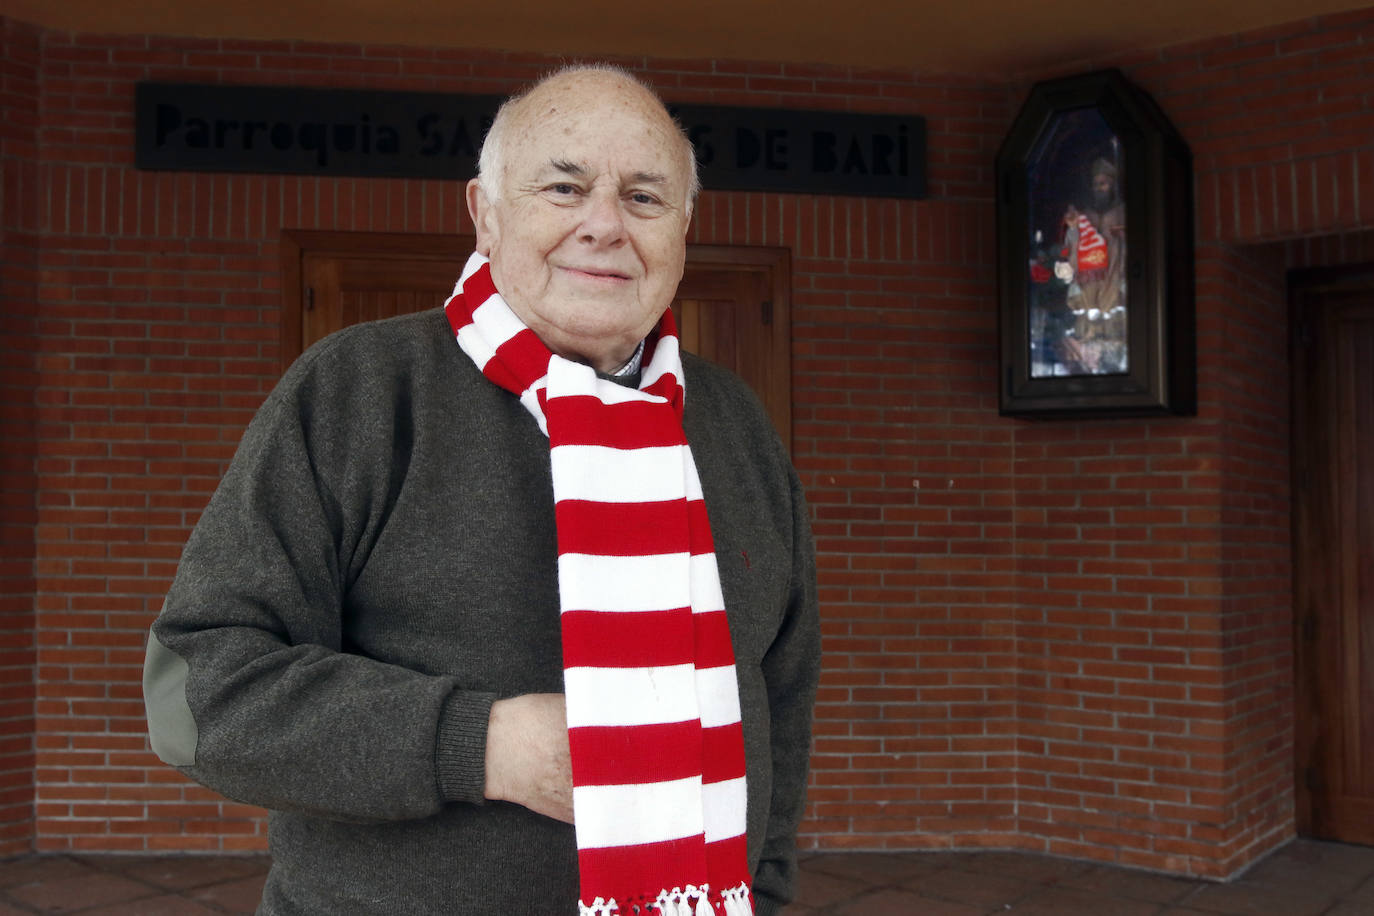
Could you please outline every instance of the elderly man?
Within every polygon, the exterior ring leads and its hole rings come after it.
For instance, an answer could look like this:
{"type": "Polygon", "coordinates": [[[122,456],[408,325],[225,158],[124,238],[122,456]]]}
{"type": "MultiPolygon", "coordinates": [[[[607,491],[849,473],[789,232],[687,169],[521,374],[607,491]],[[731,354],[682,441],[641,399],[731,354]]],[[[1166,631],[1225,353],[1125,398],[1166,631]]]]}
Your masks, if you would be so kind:
{"type": "Polygon", "coordinates": [[[273,863],[259,912],[274,914],[650,914],[774,914],[791,895],[819,656],[813,561],[805,504],[787,458],[757,401],[734,376],[679,351],[669,306],[681,276],[696,184],[693,150],[655,95],[623,72],[597,67],[562,70],[501,108],[467,195],[479,242],[446,309],[346,329],[311,349],[288,372],[257,414],[190,541],[149,643],[144,688],[153,748],[163,760],[229,797],[269,808],[273,863]]]}

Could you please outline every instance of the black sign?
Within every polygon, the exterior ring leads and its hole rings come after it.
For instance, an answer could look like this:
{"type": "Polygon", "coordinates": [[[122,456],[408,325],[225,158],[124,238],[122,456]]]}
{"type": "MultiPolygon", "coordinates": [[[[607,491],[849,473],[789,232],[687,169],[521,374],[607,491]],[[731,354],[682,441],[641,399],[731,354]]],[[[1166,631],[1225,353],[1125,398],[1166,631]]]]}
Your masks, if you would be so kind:
{"type": "Polygon", "coordinates": [[[686,129],[695,147],[703,187],[724,190],[752,190],[887,197],[925,198],[925,120],[917,116],[855,114],[835,112],[693,106],[669,106],[673,114],[686,129]]]}
{"type": "MultiPolygon", "coordinates": [[[[135,162],[141,169],[306,174],[321,176],[403,177],[466,180],[476,175],[478,149],[502,99],[498,96],[281,87],[140,83],[136,88],[135,162]]],[[[916,198],[925,197],[925,121],[922,117],[697,106],[669,106],[693,140],[705,188],[916,198]]]]}

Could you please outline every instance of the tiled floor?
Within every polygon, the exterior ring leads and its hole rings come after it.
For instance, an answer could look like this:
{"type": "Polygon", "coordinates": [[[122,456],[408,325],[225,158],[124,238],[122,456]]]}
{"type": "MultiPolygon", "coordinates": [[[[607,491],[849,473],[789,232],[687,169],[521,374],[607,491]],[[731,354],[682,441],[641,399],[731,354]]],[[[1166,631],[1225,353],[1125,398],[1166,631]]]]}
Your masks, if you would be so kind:
{"type": "Polygon", "coordinates": [[[1357,916],[1374,916],[1374,848],[1297,840],[1258,863],[1239,878],[1226,884],[1166,876],[1141,871],[1020,853],[995,852],[890,854],[820,854],[805,859],[798,903],[786,909],[787,916],[987,916],[1010,913],[1019,916],[1357,916]]]}
{"type": "Polygon", "coordinates": [[[60,855],[25,857],[0,864],[0,916],[40,913],[51,914],[82,913],[103,916],[203,916],[227,913],[242,914],[254,912],[268,866],[266,857],[196,856],[169,857],[147,856],[60,855]]]}
{"type": "MultiPolygon", "coordinates": [[[[868,853],[814,854],[803,857],[800,901],[787,909],[787,916],[990,916],[1007,913],[1026,916],[1374,916],[1374,848],[1299,840],[1270,856],[1233,882],[1220,884],[1026,854],[994,852],[868,853]]],[[[62,855],[29,857],[0,863],[0,916],[79,913],[88,916],[197,916],[253,913],[267,868],[265,857],[177,857],[62,855]]]]}

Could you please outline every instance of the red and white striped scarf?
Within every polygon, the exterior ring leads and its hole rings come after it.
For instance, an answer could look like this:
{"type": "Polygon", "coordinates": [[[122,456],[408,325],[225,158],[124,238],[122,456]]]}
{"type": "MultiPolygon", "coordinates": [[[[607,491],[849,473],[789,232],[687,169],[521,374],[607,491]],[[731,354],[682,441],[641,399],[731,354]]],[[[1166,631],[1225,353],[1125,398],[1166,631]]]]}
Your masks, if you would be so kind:
{"type": "Polygon", "coordinates": [[[683,387],[678,335],[669,310],[646,349],[638,391],[600,378],[591,367],[556,356],[520,321],[495,289],[487,258],[473,254],[444,310],[461,346],[489,380],[516,395],[549,438],[556,515],[563,657],[580,879],[579,916],[694,916],[751,914],[745,832],[746,800],[744,751],[734,659],[709,524],[697,473],[682,426],[683,387]]]}
{"type": "Polygon", "coordinates": [[[1078,258],[1078,271],[1083,274],[1105,269],[1108,265],[1108,254],[1107,243],[1086,215],[1079,214],[1077,220],[1078,242],[1077,246],[1078,258]]]}

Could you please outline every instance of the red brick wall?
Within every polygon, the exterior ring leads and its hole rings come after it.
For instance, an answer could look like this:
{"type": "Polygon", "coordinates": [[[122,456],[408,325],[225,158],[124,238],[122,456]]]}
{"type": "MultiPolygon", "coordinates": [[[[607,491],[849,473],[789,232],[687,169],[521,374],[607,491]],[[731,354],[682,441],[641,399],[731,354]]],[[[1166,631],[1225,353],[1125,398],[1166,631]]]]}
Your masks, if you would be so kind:
{"type": "Polygon", "coordinates": [[[1205,244],[1200,252],[1199,290],[1209,303],[1207,340],[1225,435],[1216,472],[1221,483],[1217,519],[1219,527],[1218,581],[1214,589],[1220,612],[1219,657],[1224,677],[1219,685],[1226,726],[1219,770],[1225,801],[1221,816],[1189,839],[1223,847],[1214,853],[1223,874],[1292,832],[1293,789],[1292,652],[1289,438],[1289,386],[1287,310],[1282,261],[1271,258],[1261,245],[1240,249],[1205,244]]]}
{"type": "Polygon", "coordinates": [[[1122,862],[1191,871],[1196,868],[1179,847],[1199,824],[1214,816],[1219,798],[1201,799],[1197,791],[1209,783],[1218,797],[1224,790],[1221,763],[1224,717],[1219,696],[1222,679],[1217,598],[1216,529],[1219,443],[1213,405],[1204,404],[1197,419],[1024,425],[1016,433],[1018,594],[1017,601],[1020,826],[1051,852],[1096,858],[1099,846],[1115,847],[1122,862]]]}
{"type": "MultiPolygon", "coordinates": [[[[48,33],[44,43],[44,109],[42,164],[44,367],[41,394],[61,392],[64,406],[43,431],[42,453],[69,456],[41,479],[43,509],[37,536],[40,560],[38,849],[237,850],[263,847],[261,812],[224,801],[151,760],[145,738],[139,676],[147,625],[157,610],[186,536],[219,478],[247,421],[277,377],[279,361],[279,241],[281,227],[454,232],[460,229],[459,190],[436,183],[154,173],[132,169],[132,92],[138,78],[215,81],[241,69],[261,80],[329,84],[355,82],[335,71],[400,70],[400,59],[361,50],[77,36],[48,33]]],[[[419,55],[407,65],[435,68],[433,56],[419,55]]],[[[491,90],[493,84],[453,84],[457,91],[491,90]]],[[[432,86],[434,81],[418,77],[406,85],[432,86]]]]}
{"type": "Polygon", "coordinates": [[[0,720],[0,856],[28,849],[33,830],[34,772],[34,629],[37,498],[36,473],[37,378],[36,351],[38,223],[35,188],[38,115],[39,33],[30,27],[0,19],[0,393],[4,396],[0,412],[0,570],[0,720]]]}
{"type": "MultiPolygon", "coordinates": [[[[997,417],[992,156],[1029,84],[758,63],[634,61],[671,101],[913,111],[929,117],[931,198],[924,202],[710,192],[701,201],[692,242],[788,246],[793,252],[795,458],[813,504],[821,567],[825,668],[818,708],[812,801],[801,843],[809,847],[1013,846],[1198,874],[1227,875],[1292,834],[1285,266],[1370,251],[1365,236],[1261,248],[1263,241],[1356,230],[1374,218],[1368,67],[1355,52],[1374,29],[1374,10],[1079,66],[1119,64],[1159,100],[1193,147],[1197,169],[1200,416],[1187,419],[1029,423],[997,417]]],[[[37,609],[37,825],[18,810],[9,822],[42,849],[247,849],[263,844],[257,811],[222,801],[155,763],[145,746],[138,686],[143,641],[184,541],[248,418],[276,377],[281,228],[456,232],[466,228],[458,183],[147,173],[131,169],[132,82],[147,79],[503,92],[548,64],[527,57],[370,47],[37,33],[1,20],[40,73],[41,90],[5,94],[6,112],[42,105],[30,234],[16,239],[5,216],[6,345],[11,347],[9,296],[37,300],[38,380],[5,375],[43,409],[36,427],[36,586],[23,585],[24,548],[5,595],[21,618],[37,609]]],[[[7,406],[7,424],[30,415],[7,406]]]]}
{"type": "MultiPolygon", "coordinates": [[[[801,257],[795,307],[794,456],[812,504],[820,559],[825,668],[818,704],[809,845],[875,848],[962,844],[1009,845],[1013,840],[1015,735],[1013,684],[1015,649],[1008,621],[1012,584],[1011,428],[996,417],[996,329],[990,208],[955,200],[912,205],[845,204],[874,211],[864,220],[868,233],[912,239],[890,255],[864,254],[853,226],[850,247],[823,266],[801,257]]],[[[997,138],[987,136],[982,151],[986,182],[997,138]]]]}
{"type": "Polygon", "coordinates": [[[1041,838],[1047,851],[1095,859],[1106,845],[1126,864],[1223,877],[1292,835],[1291,636],[1288,523],[1287,341],[1283,262],[1268,253],[1207,243],[1197,251],[1199,413],[1190,419],[1025,425],[1016,432],[1018,549],[1021,589],[1017,606],[1022,756],[1018,759],[1022,834],[1041,838]]]}
{"type": "Polygon", "coordinates": [[[1047,850],[1095,858],[1108,846],[1126,863],[1213,875],[1230,874],[1292,833],[1292,747],[1286,267],[1369,259],[1368,236],[1332,235],[1368,224],[1374,213],[1374,166],[1366,43],[1374,27],[1374,10],[1362,11],[1074,66],[1063,72],[1117,64],[1157,98],[1191,145],[1195,160],[1198,254],[1199,416],[1194,420],[1019,428],[1016,437],[1019,572],[1024,586],[1018,595],[1020,835],[1038,837],[1047,850]],[[1305,240],[1285,245],[1260,244],[1296,235],[1305,240]]]}

